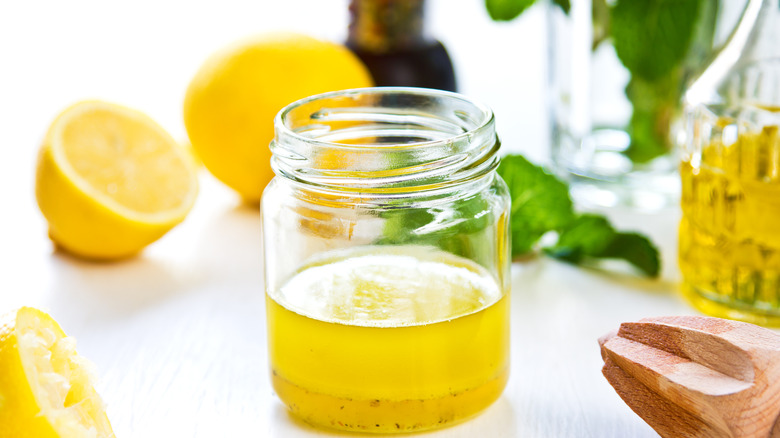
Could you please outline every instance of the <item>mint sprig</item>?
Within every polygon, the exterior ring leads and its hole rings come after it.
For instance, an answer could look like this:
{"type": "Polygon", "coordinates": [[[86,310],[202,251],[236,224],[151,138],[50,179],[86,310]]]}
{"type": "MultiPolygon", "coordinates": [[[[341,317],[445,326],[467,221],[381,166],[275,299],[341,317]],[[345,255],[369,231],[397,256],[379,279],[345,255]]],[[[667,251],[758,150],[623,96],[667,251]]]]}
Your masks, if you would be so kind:
{"type": "Polygon", "coordinates": [[[711,49],[717,13],[717,0],[654,0],[650,1],[618,0],[610,9],[610,34],[618,58],[631,74],[631,79],[626,89],[626,95],[634,108],[627,130],[631,137],[631,143],[625,154],[635,163],[647,162],[668,152],[672,142],[670,131],[672,122],[677,117],[682,94],[688,78],[698,70],[711,49]]]}
{"type": "Polygon", "coordinates": [[[545,253],[553,257],[575,264],[596,264],[599,260],[606,259],[624,260],[637,268],[645,275],[651,277],[656,277],[660,270],[660,263],[658,251],[647,237],[637,233],[627,233],[617,232],[604,217],[589,214],[579,216],[570,224],[560,232],[558,241],[555,245],[544,248],[545,253]]]}
{"type": "Polygon", "coordinates": [[[542,168],[531,163],[521,155],[510,155],[503,158],[498,172],[508,185],[512,202],[511,226],[512,230],[512,255],[517,256],[532,252],[542,236],[553,231],[558,235],[557,243],[540,248],[544,253],[560,260],[579,265],[590,265],[606,259],[622,260],[636,267],[644,276],[657,277],[660,271],[660,259],[658,250],[648,238],[636,233],[617,232],[605,217],[592,214],[576,214],[566,184],[542,168]]]}
{"type": "MultiPolygon", "coordinates": [[[[611,2],[603,0],[593,0],[592,9],[593,31],[592,50],[596,50],[603,41],[610,39],[621,62],[631,74],[631,79],[626,89],[626,95],[633,108],[631,119],[625,128],[631,138],[631,142],[624,154],[636,163],[645,163],[670,151],[672,140],[670,132],[672,121],[679,116],[680,101],[687,80],[701,69],[704,60],[711,53],[716,19],[718,14],[718,0],[618,0],[611,2]]],[[[537,0],[484,0],[490,17],[497,21],[506,21],[514,19],[534,4],[537,0]]],[[[571,7],[570,0],[551,0],[567,15],[571,7]]]]}
{"type": "MultiPolygon", "coordinates": [[[[606,218],[597,215],[576,213],[566,184],[553,175],[519,155],[509,155],[502,159],[498,172],[507,184],[511,199],[510,221],[513,257],[541,252],[557,259],[579,265],[593,265],[604,259],[622,260],[634,266],[645,276],[658,277],[660,268],[658,251],[649,239],[639,234],[616,231],[606,218]],[[557,242],[539,248],[541,238],[551,232],[558,234],[557,242]]],[[[490,227],[497,219],[488,200],[479,193],[457,200],[451,207],[424,206],[386,209],[380,215],[384,221],[382,237],[373,243],[380,245],[394,245],[411,244],[435,246],[451,253],[487,264],[492,263],[494,247],[488,241],[496,237],[490,227]]]]}

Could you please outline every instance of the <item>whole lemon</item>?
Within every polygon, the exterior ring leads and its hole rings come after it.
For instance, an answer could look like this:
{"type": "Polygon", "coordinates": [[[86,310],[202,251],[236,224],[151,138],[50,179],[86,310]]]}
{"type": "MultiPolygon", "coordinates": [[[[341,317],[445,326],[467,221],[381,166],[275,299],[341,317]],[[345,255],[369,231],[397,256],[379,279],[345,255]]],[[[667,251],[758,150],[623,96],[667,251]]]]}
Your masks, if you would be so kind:
{"type": "Polygon", "coordinates": [[[248,202],[254,203],[260,200],[263,189],[273,176],[270,161],[271,154],[268,146],[274,135],[274,117],[279,110],[288,104],[304,97],[329,91],[372,86],[370,74],[362,62],[344,46],[293,33],[268,33],[222,50],[207,60],[192,80],[187,90],[184,102],[184,122],[193,148],[204,165],[214,176],[235,190],[248,202]]]}

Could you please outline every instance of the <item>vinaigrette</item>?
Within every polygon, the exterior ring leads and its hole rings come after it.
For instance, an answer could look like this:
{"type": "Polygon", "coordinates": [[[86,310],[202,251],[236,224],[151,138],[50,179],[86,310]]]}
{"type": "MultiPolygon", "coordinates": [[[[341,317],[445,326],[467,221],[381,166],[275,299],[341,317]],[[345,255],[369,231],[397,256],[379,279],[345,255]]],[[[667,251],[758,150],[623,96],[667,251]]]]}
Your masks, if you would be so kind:
{"type": "Polygon", "coordinates": [[[508,297],[491,274],[471,261],[436,250],[418,246],[385,247],[371,246],[325,255],[299,271],[278,290],[269,290],[267,296],[269,350],[273,385],[277,394],[295,414],[308,422],[345,430],[384,433],[422,430],[453,423],[470,417],[489,405],[501,394],[508,376],[509,344],[509,316],[508,297]]]}

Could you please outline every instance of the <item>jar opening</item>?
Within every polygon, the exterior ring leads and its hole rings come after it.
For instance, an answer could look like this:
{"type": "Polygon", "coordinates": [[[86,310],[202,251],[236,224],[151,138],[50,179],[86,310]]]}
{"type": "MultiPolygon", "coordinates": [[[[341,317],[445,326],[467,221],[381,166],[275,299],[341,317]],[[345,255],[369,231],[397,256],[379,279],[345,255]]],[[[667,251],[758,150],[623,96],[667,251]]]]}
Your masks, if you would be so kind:
{"type": "Polygon", "coordinates": [[[277,175],[301,183],[334,190],[379,192],[394,188],[409,191],[430,190],[484,176],[497,166],[499,143],[495,134],[493,113],[486,107],[455,93],[420,88],[382,87],[340,91],[313,96],[293,103],[282,109],[275,119],[275,139],[271,144],[272,164],[277,175]]]}

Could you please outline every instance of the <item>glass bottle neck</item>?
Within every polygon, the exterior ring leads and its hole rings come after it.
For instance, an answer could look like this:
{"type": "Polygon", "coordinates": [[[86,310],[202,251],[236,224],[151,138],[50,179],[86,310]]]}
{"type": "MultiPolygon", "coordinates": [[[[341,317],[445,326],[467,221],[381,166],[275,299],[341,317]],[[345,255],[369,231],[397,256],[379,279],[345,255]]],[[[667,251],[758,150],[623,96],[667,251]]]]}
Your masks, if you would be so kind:
{"type": "MultiPolygon", "coordinates": [[[[739,78],[745,77],[745,72],[751,69],[755,70],[767,65],[774,65],[780,63],[780,6],[780,0],[749,0],[739,21],[726,44],[703,73],[690,87],[685,96],[686,103],[690,105],[701,103],[723,103],[724,96],[734,101],[734,86],[747,82],[739,78]]],[[[762,82],[775,81],[778,77],[774,67],[761,74],[762,82]],[[774,78],[766,78],[767,73],[774,78]]],[[[743,89],[736,94],[744,95],[747,90],[743,89]]]]}
{"type": "Polygon", "coordinates": [[[357,49],[375,53],[384,53],[414,48],[422,45],[426,41],[424,33],[424,0],[350,0],[350,22],[347,41],[348,45],[357,49]]]}

